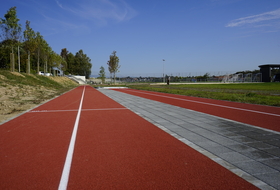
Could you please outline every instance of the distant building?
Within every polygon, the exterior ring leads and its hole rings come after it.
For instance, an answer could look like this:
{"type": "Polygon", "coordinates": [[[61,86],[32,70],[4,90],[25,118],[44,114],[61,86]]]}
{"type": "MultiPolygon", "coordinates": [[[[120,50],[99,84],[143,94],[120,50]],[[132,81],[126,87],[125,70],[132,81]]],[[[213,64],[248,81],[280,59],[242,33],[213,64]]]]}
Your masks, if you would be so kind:
{"type": "Polygon", "coordinates": [[[274,68],[280,68],[280,64],[267,64],[263,65],[258,66],[260,67],[260,71],[262,75],[262,82],[271,82],[271,69],[274,68]]]}
{"type": "Polygon", "coordinates": [[[52,67],[52,68],[55,72],[55,75],[59,76],[63,76],[64,74],[63,70],[59,69],[61,68],[56,67],[52,67]]]}

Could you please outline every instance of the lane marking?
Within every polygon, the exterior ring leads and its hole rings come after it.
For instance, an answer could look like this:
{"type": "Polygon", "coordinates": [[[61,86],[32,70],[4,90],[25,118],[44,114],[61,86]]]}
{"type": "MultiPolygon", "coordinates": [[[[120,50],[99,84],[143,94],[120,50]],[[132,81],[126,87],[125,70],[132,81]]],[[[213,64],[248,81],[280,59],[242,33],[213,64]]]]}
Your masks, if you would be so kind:
{"type": "Polygon", "coordinates": [[[83,111],[104,111],[117,110],[126,110],[129,108],[98,108],[96,109],[83,109],[83,111]]]}
{"type": "MultiPolygon", "coordinates": [[[[76,109],[74,110],[37,110],[27,112],[29,113],[44,113],[59,112],[66,112],[79,111],[76,109]]],[[[124,110],[129,108],[98,108],[96,109],[81,109],[81,111],[103,111],[118,110],[124,110]]]]}
{"type": "Polygon", "coordinates": [[[72,160],[74,149],[76,138],[78,127],[79,122],[81,113],[84,96],[85,90],[85,85],[84,87],[78,111],[72,134],[71,139],[68,150],[64,166],[62,174],[60,181],[59,188],[57,189],[62,190],[66,190],[67,188],[69,177],[72,160]]]}
{"type": "Polygon", "coordinates": [[[172,97],[161,95],[154,94],[150,93],[143,92],[132,90],[130,90],[137,93],[141,93],[151,95],[162,97],[173,99],[185,101],[196,103],[208,105],[219,107],[221,107],[225,108],[238,110],[250,112],[261,114],[269,115],[273,116],[280,117],[280,115],[276,114],[270,113],[259,111],[251,110],[247,109],[239,108],[228,106],[221,105],[217,104],[202,102],[197,101],[193,100],[184,99],[172,97]]]}
{"type": "Polygon", "coordinates": [[[37,113],[52,112],[67,112],[78,111],[78,109],[73,110],[75,109],[71,110],[37,110],[27,112],[29,113],[37,113]]]}

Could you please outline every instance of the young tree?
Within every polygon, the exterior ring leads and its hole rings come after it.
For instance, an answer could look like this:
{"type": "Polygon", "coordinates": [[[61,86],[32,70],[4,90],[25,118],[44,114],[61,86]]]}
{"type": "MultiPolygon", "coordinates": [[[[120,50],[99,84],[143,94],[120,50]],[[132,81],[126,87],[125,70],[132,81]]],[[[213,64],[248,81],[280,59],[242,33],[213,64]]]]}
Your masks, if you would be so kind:
{"type": "Polygon", "coordinates": [[[35,44],[36,47],[37,45],[37,73],[39,73],[40,69],[40,54],[42,50],[43,46],[42,48],[44,41],[43,36],[39,34],[41,33],[37,32],[35,36],[34,42],[35,44]]]}
{"type": "Polygon", "coordinates": [[[105,70],[103,66],[101,66],[100,69],[99,73],[99,77],[102,81],[103,85],[105,82],[105,78],[106,74],[105,76],[105,70]]]}
{"type": "Polygon", "coordinates": [[[24,32],[23,31],[24,37],[24,49],[25,51],[28,55],[26,67],[27,69],[27,73],[31,72],[30,71],[30,53],[31,55],[34,51],[35,53],[36,47],[36,39],[35,41],[36,35],[34,31],[30,26],[30,21],[27,20],[26,23],[26,28],[24,32]]]}
{"type": "Polygon", "coordinates": [[[113,51],[108,62],[107,61],[108,69],[111,75],[113,74],[114,82],[115,84],[116,80],[116,72],[119,72],[120,65],[119,64],[119,59],[117,55],[116,57],[116,53],[118,52],[114,51],[113,51]]]}
{"type": "MultiPolygon", "coordinates": [[[[8,41],[7,46],[11,48],[11,70],[14,71],[14,65],[15,67],[14,60],[14,48],[15,46],[19,46],[20,42],[21,34],[21,25],[19,24],[19,20],[17,17],[16,7],[11,7],[4,16],[5,17],[4,19],[0,18],[0,26],[2,30],[2,32],[0,35],[0,36],[3,41],[8,41]]],[[[19,52],[19,47],[18,50],[19,52]]]]}
{"type": "Polygon", "coordinates": [[[12,42],[16,42],[20,39],[21,35],[21,25],[18,23],[20,19],[17,18],[16,9],[16,7],[11,7],[5,15],[4,14],[5,19],[0,18],[0,20],[1,28],[3,32],[1,36],[2,39],[5,40],[11,40],[12,42]]]}

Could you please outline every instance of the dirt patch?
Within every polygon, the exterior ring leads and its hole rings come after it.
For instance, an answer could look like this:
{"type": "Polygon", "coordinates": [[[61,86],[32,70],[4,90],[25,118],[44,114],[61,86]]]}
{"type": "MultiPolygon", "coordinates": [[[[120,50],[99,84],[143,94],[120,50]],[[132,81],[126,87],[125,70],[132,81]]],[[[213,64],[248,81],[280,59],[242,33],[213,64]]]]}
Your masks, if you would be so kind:
{"type": "Polygon", "coordinates": [[[17,72],[11,72],[11,74],[22,77],[26,78],[25,77],[25,76],[17,72]]]}
{"type": "Polygon", "coordinates": [[[0,124],[7,120],[12,118],[27,110],[31,109],[44,102],[78,85],[77,83],[66,77],[50,77],[42,78],[41,76],[30,74],[24,74],[16,72],[12,72],[0,70],[0,124]],[[11,77],[11,74],[15,76],[11,77]],[[55,81],[53,82],[47,79],[55,81]]]}
{"type": "Polygon", "coordinates": [[[55,91],[49,90],[42,86],[38,86],[34,87],[21,85],[14,86],[8,85],[6,83],[5,87],[0,87],[0,123],[4,122],[4,121],[21,113],[22,112],[32,108],[39,104],[39,103],[48,99],[55,94],[55,91]]]}
{"type": "Polygon", "coordinates": [[[73,85],[77,85],[77,83],[73,81],[68,78],[64,77],[51,77],[50,79],[54,80],[54,81],[63,85],[64,86],[73,85]]]}
{"type": "Polygon", "coordinates": [[[5,80],[6,80],[6,77],[2,75],[0,75],[0,79],[5,80]]]}

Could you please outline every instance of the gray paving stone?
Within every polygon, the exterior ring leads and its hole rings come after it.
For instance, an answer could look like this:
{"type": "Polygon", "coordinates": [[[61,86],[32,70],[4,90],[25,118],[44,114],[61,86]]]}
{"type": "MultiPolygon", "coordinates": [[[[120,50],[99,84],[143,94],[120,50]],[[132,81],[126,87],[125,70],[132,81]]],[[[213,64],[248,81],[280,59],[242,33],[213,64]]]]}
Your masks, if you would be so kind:
{"type": "Polygon", "coordinates": [[[276,156],[269,154],[263,151],[258,150],[255,150],[251,151],[243,152],[243,154],[255,160],[261,161],[262,160],[268,159],[272,159],[276,158],[276,156]]]}
{"type": "Polygon", "coordinates": [[[208,149],[206,150],[218,156],[219,157],[221,156],[219,155],[226,153],[232,152],[234,151],[222,145],[216,145],[218,146],[214,146],[210,147],[212,146],[205,147],[203,148],[208,149]]]}
{"type": "Polygon", "coordinates": [[[264,142],[274,146],[276,146],[280,148],[280,140],[270,139],[265,139],[264,142]]]}
{"type": "Polygon", "coordinates": [[[263,149],[263,151],[270,154],[275,156],[280,157],[280,148],[272,148],[270,149],[263,149]]]}
{"type": "Polygon", "coordinates": [[[267,144],[268,143],[260,142],[249,142],[251,143],[247,143],[247,145],[255,148],[262,149],[270,149],[275,148],[275,146],[267,144]]]}
{"type": "Polygon", "coordinates": [[[237,152],[230,151],[232,152],[228,152],[220,154],[219,153],[219,157],[222,158],[227,161],[234,164],[235,163],[250,161],[251,159],[237,152]]]}
{"type": "Polygon", "coordinates": [[[232,163],[235,165],[245,171],[255,176],[261,174],[273,173],[277,173],[278,171],[266,165],[256,161],[246,161],[242,162],[238,162],[232,163]]]}
{"type": "Polygon", "coordinates": [[[279,181],[280,172],[276,172],[274,173],[264,173],[255,175],[256,177],[265,182],[269,184],[273,184],[272,186],[276,189],[280,189],[280,179],[279,181]]]}
{"type": "Polygon", "coordinates": [[[231,136],[230,138],[238,142],[245,144],[252,143],[256,143],[261,141],[259,141],[245,136],[231,136]]]}
{"type": "Polygon", "coordinates": [[[240,144],[235,144],[227,145],[227,147],[237,152],[253,151],[257,150],[255,148],[248,146],[244,144],[238,143],[240,144]]]}

